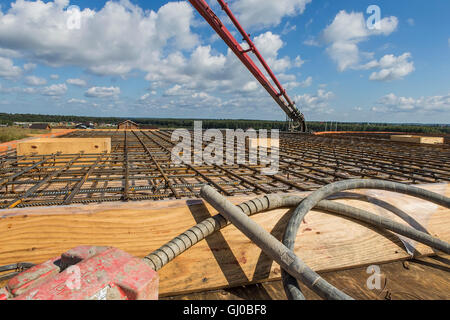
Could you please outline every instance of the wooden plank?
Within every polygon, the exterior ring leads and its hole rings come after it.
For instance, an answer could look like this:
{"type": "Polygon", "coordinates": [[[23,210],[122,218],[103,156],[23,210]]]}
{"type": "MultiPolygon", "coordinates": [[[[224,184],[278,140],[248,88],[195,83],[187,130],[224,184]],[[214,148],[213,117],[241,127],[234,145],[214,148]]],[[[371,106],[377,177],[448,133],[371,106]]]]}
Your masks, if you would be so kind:
{"type": "Polygon", "coordinates": [[[53,154],[59,152],[66,154],[77,154],[83,151],[85,154],[94,153],[111,153],[111,138],[42,138],[28,141],[19,142],[17,146],[17,156],[34,154],[43,155],[53,154]]]}
{"type": "Polygon", "coordinates": [[[249,141],[249,146],[252,148],[256,148],[260,147],[267,148],[269,149],[273,147],[275,148],[279,148],[280,142],[279,144],[279,139],[265,138],[250,138],[249,141]]]}
{"type": "MultiPolygon", "coordinates": [[[[397,261],[379,265],[381,271],[379,288],[369,289],[367,285],[368,277],[372,275],[367,273],[367,268],[363,267],[331,272],[319,273],[322,277],[352,297],[358,300],[450,300],[449,255],[438,255],[440,256],[424,257],[406,262],[397,261]]],[[[264,283],[227,289],[201,292],[162,298],[162,300],[287,300],[281,279],[264,283]]],[[[322,300],[319,296],[302,284],[299,284],[307,300],[322,300]]]]}
{"type": "Polygon", "coordinates": [[[404,135],[391,135],[391,139],[392,141],[403,142],[411,143],[432,144],[443,144],[444,142],[444,138],[442,137],[430,137],[424,136],[404,135]]]}
{"type": "MultiPolygon", "coordinates": [[[[4,210],[0,211],[0,265],[25,261],[36,263],[42,262],[78,245],[99,245],[118,247],[136,256],[142,257],[159,247],[198,222],[216,213],[209,205],[204,205],[201,200],[171,200],[158,202],[150,201],[100,204],[94,205],[4,210]]],[[[169,295],[235,286],[280,278],[280,267],[268,258],[234,226],[230,226],[198,244],[163,268],[159,273],[161,280],[160,291],[162,295],[169,295]]],[[[295,251],[307,264],[317,271],[328,271],[346,269],[352,267],[410,258],[397,236],[371,229],[349,220],[319,212],[313,211],[307,216],[298,236],[295,251]]],[[[393,205],[418,220],[433,235],[450,242],[450,210],[411,197],[380,191],[361,191],[364,195],[381,199],[393,205]]],[[[256,215],[253,219],[280,240],[291,210],[280,209],[256,215]]],[[[388,215],[398,221],[402,220],[374,204],[352,200],[338,200],[345,203],[379,214],[388,215]]],[[[450,185],[436,184],[422,187],[443,194],[450,195],[450,185]]],[[[422,245],[416,245],[418,255],[433,254],[432,250],[422,245]]],[[[240,203],[254,196],[229,198],[235,203],[240,203]]]]}
{"type": "MultiPolygon", "coordinates": [[[[32,138],[28,138],[24,139],[7,142],[2,144],[0,144],[0,152],[8,151],[17,148],[17,144],[26,141],[35,140],[32,138]]],[[[55,137],[67,134],[76,131],[76,130],[71,129],[67,129],[67,130],[56,133],[51,133],[43,134],[38,137],[42,138],[51,137],[55,137]]]]}

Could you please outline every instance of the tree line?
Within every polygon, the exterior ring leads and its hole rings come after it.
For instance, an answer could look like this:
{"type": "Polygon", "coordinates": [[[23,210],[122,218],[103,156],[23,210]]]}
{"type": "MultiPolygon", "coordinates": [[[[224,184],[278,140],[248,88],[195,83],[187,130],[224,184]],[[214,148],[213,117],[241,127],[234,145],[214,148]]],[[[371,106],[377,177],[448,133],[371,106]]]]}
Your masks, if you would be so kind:
{"type": "MultiPolygon", "coordinates": [[[[193,128],[195,120],[201,120],[204,129],[246,129],[250,128],[259,129],[272,129],[287,130],[287,123],[284,121],[279,121],[234,119],[181,119],[159,118],[131,118],[109,117],[68,116],[58,115],[22,114],[14,114],[0,113],[0,124],[6,124],[11,125],[15,122],[31,122],[54,123],[66,122],[83,123],[88,122],[110,124],[116,125],[125,120],[129,119],[139,124],[150,125],[161,128],[193,128]]],[[[389,132],[422,133],[438,133],[450,134],[450,125],[426,124],[399,124],[377,123],[342,123],[318,122],[307,122],[308,128],[312,132],[325,131],[332,131],[336,130],[341,131],[389,132]]]]}

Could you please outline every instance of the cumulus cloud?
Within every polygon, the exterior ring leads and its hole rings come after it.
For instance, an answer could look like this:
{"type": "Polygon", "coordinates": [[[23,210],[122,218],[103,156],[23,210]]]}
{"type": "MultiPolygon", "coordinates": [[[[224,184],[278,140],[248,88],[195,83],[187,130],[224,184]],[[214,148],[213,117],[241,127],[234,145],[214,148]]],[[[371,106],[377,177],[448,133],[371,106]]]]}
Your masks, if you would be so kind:
{"type": "MultiPolygon", "coordinates": [[[[31,60],[53,66],[71,65],[81,67],[93,73],[103,75],[124,75],[134,69],[145,70],[148,64],[157,63],[165,46],[173,39],[172,44],[178,48],[190,48],[198,43],[197,36],[191,33],[190,27],[193,16],[193,8],[186,2],[170,2],[161,7],[157,12],[149,10],[145,11],[127,0],[123,0],[119,2],[109,1],[98,12],[87,8],[81,11],[81,26],[80,30],[67,28],[67,23],[70,13],[67,9],[69,0],[58,0],[45,2],[39,1],[34,2],[17,0],[6,13],[0,12],[0,40],[1,46],[11,51],[22,55],[31,60]]],[[[20,73],[19,68],[9,65],[7,73],[3,70],[5,64],[12,63],[2,58],[0,62],[0,74],[15,75],[20,73]]]]}
{"type": "Polygon", "coordinates": [[[381,61],[374,61],[369,63],[371,66],[380,68],[380,71],[374,72],[370,75],[370,80],[384,81],[388,81],[401,79],[405,76],[411,73],[415,70],[414,63],[410,61],[411,57],[411,53],[405,53],[402,55],[397,57],[393,55],[386,55],[379,60],[381,61]]]}
{"type": "Polygon", "coordinates": [[[85,96],[87,97],[94,98],[110,98],[117,97],[121,92],[120,88],[118,87],[91,87],[85,92],[85,96]]]}
{"type": "Polygon", "coordinates": [[[305,88],[311,86],[313,81],[312,77],[311,76],[309,77],[303,81],[301,83],[300,81],[300,86],[305,88]]]}
{"type": "Polygon", "coordinates": [[[421,112],[425,113],[434,112],[446,113],[450,112],[450,94],[443,96],[439,96],[421,97],[417,99],[410,97],[399,97],[392,93],[381,98],[377,103],[371,110],[375,112],[390,113],[398,113],[405,112],[410,113],[417,112],[421,112]]]}
{"type": "Polygon", "coordinates": [[[286,70],[291,67],[291,61],[289,57],[284,57],[282,58],[278,57],[279,51],[284,45],[284,43],[279,35],[273,33],[269,31],[255,37],[254,42],[256,46],[266,61],[274,72],[282,72],[286,70]]]}
{"type": "MultiPolygon", "coordinates": [[[[81,12],[81,26],[80,30],[67,28],[69,0],[31,1],[15,0],[9,9],[0,10],[0,56],[10,63],[8,72],[4,72],[0,60],[0,77],[7,74],[11,77],[13,68],[17,77],[28,71],[14,65],[12,59],[19,58],[34,65],[41,64],[53,67],[77,67],[95,75],[124,77],[143,72],[152,89],[164,93],[161,97],[145,94],[135,99],[135,104],[145,103],[162,106],[188,105],[190,101],[198,106],[242,109],[246,105],[269,106],[270,110],[281,112],[274,102],[231,51],[217,52],[211,46],[200,44],[199,38],[191,29],[194,24],[194,10],[186,1],[168,2],[157,10],[144,10],[127,0],[108,1],[99,9],[84,8],[81,12]]],[[[284,17],[302,14],[310,0],[252,1],[248,0],[230,2],[239,16],[247,20],[249,25],[258,27],[279,24],[284,17]],[[265,14],[266,18],[259,19],[261,15],[257,13],[258,20],[252,21],[255,10],[265,14]]],[[[255,42],[271,67],[277,75],[285,75],[289,86],[309,86],[312,80],[307,77],[302,81],[297,80],[295,75],[286,75],[295,64],[298,68],[304,63],[300,57],[296,60],[280,55],[281,49],[285,44],[279,35],[269,32],[256,35],[255,42]]],[[[92,87],[78,79],[69,79],[65,83],[39,89],[38,93],[56,96],[66,94],[68,84],[86,87],[84,95],[89,98],[116,98],[121,94],[120,87],[92,87]]],[[[58,79],[55,75],[48,78],[54,80],[58,79]]]]}
{"type": "Polygon", "coordinates": [[[27,63],[23,65],[23,67],[24,71],[28,72],[34,70],[37,66],[36,64],[32,63],[27,63]]]}
{"type": "Polygon", "coordinates": [[[305,11],[306,5],[310,3],[313,0],[279,0],[275,1],[271,0],[239,0],[231,3],[231,9],[237,13],[239,19],[244,26],[249,27],[253,26],[256,27],[265,27],[279,25],[284,17],[289,16],[293,16],[301,14],[305,11]]]}
{"type": "Polygon", "coordinates": [[[297,56],[295,59],[295,64],[294,62],[295,67],[299,68],[302,67],[305,62],[300,56],[297,56]]]}
{"type": "Polygon", "coordinates": [[[51,74],[53,75],[50,75],[50,77],[52,80],[56,80],[59,79],[59,75],[55,74],[51,74]]]}
{"type": "Polygon", "coordinates": [[[387,36],[396,30],[398,25],[398,20],[395,16],[383,18],[379,23],[377,28],[371,29],[367,28],[365,19],[363,13],[359,12],[354,12],[348,13],[342,9],[336,16],[331,24],[323,31],[322,38],[328,45],[327,51],[330,56],[337,64],[339,71],[344,71],[349,68],[356,67],[361,63],[361,53],[358,44],[368,39],[372,36],[381,35],[387,36]]]}
{"type": "Polygon", "coordinates": [[[311,46],[319,47],[320,45],[319,41],[313,37],[309,37],[308,39],[303,42],[304,45],[311,46]]]}
{"type": "Polygon", "coordinates": [[[67,103],[72,104],[86,104],[87,102],[87,101],[83,99],[79,99],[71,98],[73,99],[69,99],[67,102],[67,103]]]}
{"type": "Polygon", "coordinates": [[[289,81],[285,83],[284,84],[283,86],[288,90],[298,87],[306,88],[311,86],[313,82],[313,78],[310,76],[304,80],[299,82],[300,81],[289,81]]]}
{"type": "MultiPolygon", "coordinates": [[[[167,95],[172,94],[174,90],[179,91],[183,89],[185,94],[190,94],[192,90],[212,92],[210,91],[220,90],[221,94],[241,91],[245,87],[246,91],[257,90],[258,86],[247,84],[255,80],[248,71],[236,57],[232,51],[228,50],[226,54],[214,53],[211,46],[198,46],[187,58],[179,52],[171,53],[156,66],[151,66],[147,75],[146,79],[152,82],[155,87],[160,86],[169,86],[173,89],[165,92],[167,95]]],[[[274,34],[271,32],[267,32],[255,37],[254,41],[257,46],[274,72],[280,73],[288,69],[292,66],[292,62],[289,57],[279,57],[279,51],[284,44],[279,35],[274,34]]]]}
{"type": "Polygon", "coordinates": [[[49,96],[60,96],[65,95],[68,89],[65,83],[62,84],[55,84],[44,88],[41,93],[44,95],[49,96]]]}
{"type": "Polygon", "coordinates": [[[38,86],[45,85],[47,82],[47,80],[43,78],[41,78],[34,76],[29,76],[25,78],[25,83],[28,85],[34,86],[38,86]]]}
{"type": "Polygon", "coordinates": [[[69,84],[81,87],[83,87],[87,86],[87,82],[85,80],[81,79],[73,78],[75,79],[68,79],[65,81],[69,84]]]}
{"type": "Polygon", "coordinates": [[[330,106],[330,102],[335,96],[333,92],[329,91],[328,92],[322,89],[319,89],[316,94],[306,94],[293,97],[298,107],[303,111],[318,114],[328,114],[334,111],[330,106]]]}
{"type": "Polygon", "coordinates": [[[14,93],[18,93],[33,94],[37,92],[37,90],[36,88],[26,87],[25,88],[21,87],[3,87],[0,83],[0,93],[9,94],[14,93]]]}
{"type": "Polygon", "coordinates": [[[12,79],[17,78],[21,76],[23,71],[20,67],[14,65],[13,61],[12,60],[8,58],[0,57],[0,77],[8,79],[12,79]]]}

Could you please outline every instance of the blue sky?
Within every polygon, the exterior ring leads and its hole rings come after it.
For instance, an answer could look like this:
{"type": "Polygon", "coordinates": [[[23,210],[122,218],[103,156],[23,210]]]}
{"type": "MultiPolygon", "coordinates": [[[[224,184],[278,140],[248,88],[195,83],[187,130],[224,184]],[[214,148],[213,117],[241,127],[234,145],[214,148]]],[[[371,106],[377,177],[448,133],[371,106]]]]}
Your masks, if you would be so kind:
{"type": "MultiPolygon", "coordinates": [[[[45,1],[0,1],[0,112],[137,117],[284,119],[284,114],[221,41],[188,2],[148,1],[75,1],[62,0],[45,1]]],[[[447,16],[450,11],[450,2],[446,0],[421,1],[417,0],[375,1],[354,0],[336,1],[308,0],[235,0],[228,3],[252,36],[257,46],[308,120],[335,121],[450,123],[450,21],[447,16]],[[366,12],[371,4],[380,7],[380,20],[374,30],[366,21],[373,15],[366,12]]],[[[210,0],[211,7],[228,24],[215,0],[210,0]]]]}

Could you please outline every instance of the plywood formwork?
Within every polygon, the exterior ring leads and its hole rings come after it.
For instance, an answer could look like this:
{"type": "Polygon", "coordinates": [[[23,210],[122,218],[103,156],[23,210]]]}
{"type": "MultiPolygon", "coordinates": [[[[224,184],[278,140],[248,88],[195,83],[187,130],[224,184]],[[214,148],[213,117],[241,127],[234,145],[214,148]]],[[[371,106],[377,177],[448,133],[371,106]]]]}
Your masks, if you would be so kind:
{"type": "Polygon", "coordinates": [[[82,153],[86,154],[109,153],[111,152],[111,138],[42,138],[34,140],[19,142],[17,146],[17,156],[25,156],[34,154],[39,155],[45,155],[61,153],[62,154],[77,154],[82,153]]]}
{"type": "MultiPolygon", "coordinates": [[[[450,280],[448,276],[449,269],[448,264],[450,255],[442,255],[437,256],[425,257],[404,261],[391,262],[379,265],[381,272],[381,286],[377,288],[369,288],[367,284],[368,276],[367,267],[362,267],[336,271],[319,273],[324,279],[357,300],[450,300],[450,280]]],[[[199,292],[160,298],[164,300],[287,300],[282,281],[281,280],[218,290],[199,292]]],[[[317,294],[301,283],[299,284],[306,300],[322,300],[317,294]]]]}
{"type": "Polygon", "coordinates": [[[410,143],[431,144],[443,144],[444,142],[444,138],[442,137],[432,137],[424,136],[404,135],[391,135],[391,140],[393,141],[410,143]]]}
{"type": "MultiPolygon", "coordinates": [[[[79,245],[115,246],[139,257],[143,257],[196,224],[217,213],[209,205],[197,200],[168,200],[158,202],[148,201],[136,202],[132,205],[125,203],[109,203],[86,206],[79,205],[49,208],[36,208],[3,210],[0,215],[0,265],[25,261],[39,263],[79,245]]],[[[280,279],[280,267],[264,254],[260,249],[233,226],[228,227],[200,242],[159,271],[160,279],[160,294],[167,295],[200,291],[280,279]]],[[[352,220],[312,210],[307,216],[298,233],[295,250],[299,257],[316,271],[324,272],[411,258],[399,237],[392,233],[368,227],[352,220]]],[[[381,191],[354,191],[363,197],[338,201],[387,217],[404,224],[406,214],[408,223],[419,224],[432,235],[446,241],[450,241],[450,210],[412,197],[381,191]],[[387,209],[389,205],[397,208],[395,214],[387,209]]],[[[292,211],[288,208],[261,213],[251,218],[280,240],[292,211]]],[[[445,195],[450,196],[450,184],[433,184],[419,187],[445,195]]],[[[433,250],[423,245],[412,242],[416,256],[434,254],[433,250]]],[[[239,196],[229,198],[235,204],[254,198],[254,196],[239,196]]],[[[307,193],[298,193],[303,197],[307,193]]]]}

